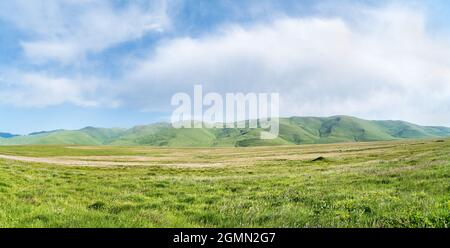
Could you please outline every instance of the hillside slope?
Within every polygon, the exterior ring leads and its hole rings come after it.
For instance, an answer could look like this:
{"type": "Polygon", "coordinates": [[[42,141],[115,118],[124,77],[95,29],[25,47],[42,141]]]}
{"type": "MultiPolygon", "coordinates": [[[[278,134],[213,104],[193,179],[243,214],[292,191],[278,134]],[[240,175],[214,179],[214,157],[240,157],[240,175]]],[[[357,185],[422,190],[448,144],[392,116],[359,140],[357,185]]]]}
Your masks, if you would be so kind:
{"type": "Polygon", "coordinates": [[[30,135],[5,138],[0,138],[0,145],[54,144],[81,145],[120,145],[129,146],[136,145],[182,147],[201,147],[234,146],[242,147],[255,146],[306,144],[373,141],[450,137],[450,128],[442,127],[425,127],[402,121],[370,121],[348,116],[335,116],[331,117],[293,117],[280,119],[280,132],[279,137],[273,140],[260,140],[261,129],[238,128],[205,129],[174,129],[169,123],[160,123],[143,126],[139,126],[129,129],[114,129],[89,127],[74,131],[59,130],[35,133],[30,135]]]}

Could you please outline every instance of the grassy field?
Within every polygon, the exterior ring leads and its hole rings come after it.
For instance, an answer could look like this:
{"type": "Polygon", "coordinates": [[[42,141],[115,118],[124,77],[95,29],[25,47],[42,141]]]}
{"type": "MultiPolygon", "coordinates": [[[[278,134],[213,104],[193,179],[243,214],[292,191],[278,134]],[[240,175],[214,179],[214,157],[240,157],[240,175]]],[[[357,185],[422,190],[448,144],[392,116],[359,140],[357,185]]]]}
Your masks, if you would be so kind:
{"type": "Polygon", "coordinates": [[[22,146],[0,147],[0,227],[449,227],[450,220],[450,140],[427,140],[423,141],[402,141],[247,148],[160,148],[140,147],[22,146]]]}

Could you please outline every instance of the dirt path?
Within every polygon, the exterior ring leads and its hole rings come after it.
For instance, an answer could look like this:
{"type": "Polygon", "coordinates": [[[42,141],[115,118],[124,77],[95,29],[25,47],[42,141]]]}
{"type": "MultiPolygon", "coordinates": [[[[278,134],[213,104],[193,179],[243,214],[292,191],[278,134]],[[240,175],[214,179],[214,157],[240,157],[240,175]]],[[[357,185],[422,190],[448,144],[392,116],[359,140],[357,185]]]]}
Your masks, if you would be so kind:
{"type": "MultiPolygon", "coordinates": [[[[159,161],[163,163],[156,163],[143,159],[139,162],[121,161],[109,161],[87,160],[83,157],[57,157],[53,158],[43,157],[26,157],[22,156],[2,155],[0,153],[0,159],[14,160],[15,161],[37,163],[42,163],[59,165],[70,166],[83,166],[102,167],[125,166],[165,166],[181,168],[194,168],[213,167],[224,166],[224,163],[164,163],[163,161],[159,161]]],[[[135,157],[132,158],[136,159],[139,161],[140,160],[135,157]]],[[[124,159],[123,155],[121,158],[124,159]]]]}
{"type": "Polygon", "coordinates": [[[107,161],[109,162],[101,161],[88,161],[78,160],[63,158],[52,158],[30,157],[17,156],[7,155],[0,155],[0,159],[5,159],[19,161],[23,162],[42,163],[62,165],[73,166],[110,166],[133,165],[140,165],[139,163],[127,162],[126,163],[122,162],[115,162],[107,161]]]}

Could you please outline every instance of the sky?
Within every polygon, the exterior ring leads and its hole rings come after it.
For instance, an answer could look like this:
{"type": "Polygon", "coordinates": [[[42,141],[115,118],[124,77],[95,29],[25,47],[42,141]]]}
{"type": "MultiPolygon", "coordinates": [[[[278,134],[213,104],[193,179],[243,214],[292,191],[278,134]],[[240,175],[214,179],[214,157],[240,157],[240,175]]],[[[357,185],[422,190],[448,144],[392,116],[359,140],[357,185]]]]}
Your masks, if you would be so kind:
{"type": "Polygon", "coordinates": [[[241,1],[223,0],[129,0],[1,0],[0,5],[0,131],[21,134],[44,130],[65,129],[77,129],[87,126],[112,127],[127,127],[169,120],[174,107],[170,105],[171,97],[178,92],[192,92],[194,85],[202,84],[205,92],[231,93],[236,92],[278,92],[280,96],[280,112],[282,116],[317,116],[350,115],[368,119],[388,119],[403,120],[425,125],[450,125],[450,3],[445,0],[366,1],[362,0],[323,1],[303,0],[245,0],[241,1]]]}

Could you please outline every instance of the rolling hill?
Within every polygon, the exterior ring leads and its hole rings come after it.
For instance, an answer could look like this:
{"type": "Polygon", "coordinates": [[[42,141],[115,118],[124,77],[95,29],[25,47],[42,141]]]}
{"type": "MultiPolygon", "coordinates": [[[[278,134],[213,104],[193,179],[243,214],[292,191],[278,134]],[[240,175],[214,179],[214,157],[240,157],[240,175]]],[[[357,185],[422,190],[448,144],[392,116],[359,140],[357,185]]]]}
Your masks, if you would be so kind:
{"type": "Polygon", "coordinates": [[[378,141],[406,139],[416,139],[450,137],[450,128],[421,126],[401,121],[370,121],[348,116],[334,116],[332,117],[293,117],[280,119],[280,133],[278,138],[271,140],[261,140],[259,136],[262,129],[251,129],[247,128],[237,129],[232,128],[210,129],[175,129],[168,123],[159,123],[143,126],[137,126],[130,129],[87,127],[76,131],[61,130],[33,133],[29,135],[0,137],[0,145],[58,144],[77,145],[120,145],[129,146],[136,145],[182,147],[209,147],[234,146],[238,147],[257,146],[284,145],[313,144],[347,142],[378,141]]]}

